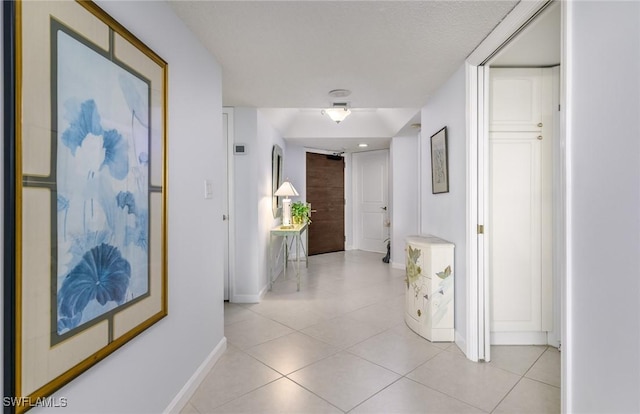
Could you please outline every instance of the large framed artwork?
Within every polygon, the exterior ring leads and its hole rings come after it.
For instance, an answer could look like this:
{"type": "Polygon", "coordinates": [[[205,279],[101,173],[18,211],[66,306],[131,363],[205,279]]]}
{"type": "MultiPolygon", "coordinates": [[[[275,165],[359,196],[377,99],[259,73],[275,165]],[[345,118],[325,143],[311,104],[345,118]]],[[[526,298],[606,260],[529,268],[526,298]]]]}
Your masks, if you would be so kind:
{"type": "Polygon", "coordinates": [[[19,413],[37,405],[60,406],[67,401],[51,401],[51,394],[167,315],[166,164],[167,63],[92,2],[59,1],[51,2],[3,2],[5,94],[5,209],[4,318],[4,397],[3,404],[19,413]]]}
{"type": "Polygon", "coordinates": [[[432,178],[432,194],[446,193],[449,192],[448,157],[447,138],[447,129],[446,126],[431,136],[431,156],[432,178]]]}

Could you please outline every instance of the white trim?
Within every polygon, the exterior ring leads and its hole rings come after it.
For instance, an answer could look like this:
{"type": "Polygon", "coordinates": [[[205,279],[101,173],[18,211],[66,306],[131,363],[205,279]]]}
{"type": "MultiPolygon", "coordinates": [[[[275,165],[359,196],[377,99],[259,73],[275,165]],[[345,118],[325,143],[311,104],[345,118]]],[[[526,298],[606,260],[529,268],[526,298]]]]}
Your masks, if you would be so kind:
{"type": "Polygon", "coordinates": [[[485,122],[479,118],[480,105],[478,93],[481,87],[479,83],[484,81],[484,76],[479,80],[479,66],[488,60],[548,4],[551,0],[532,0],[520,2],[467,58],[465,64],[467,75],[466,87],[467,91],[467,164],[468,168],[467,185],[467,267],[468,275],[466,356],[473,361],[486,358],[490,359],[490,353],[488,329],[490,329],[487,321],[489,313],[488,289],[485,289],[485,277],[479,273],[479,265],[483,262],[477,255],[486,253],[477,250],[483,246],[478,244],[477,225],[485,223],[485,217],[479,217],[478,213],[487,214],[479,203],[485,203],[479,197],[478,190],[487,178],[478,176],[478,158],[481,154],[485,160],[485,155],[479,152],[478,143],[484,134],[479,134],[480,128],[484,127],[485,122]]]}
{"type": "Polygon", "coordinates": [[[461,336],[457,330],[455,333],[455,339],[454,343],[462,350],[464,351],[467,347],[468,346],[467,343],[462,335],[461,336]]]}
{"type": "MultiPolygon", "coordinates": [[[[417,161],[418,169],[418,180],[417,199],[420,207],[423,205],[422,192],[422,177],[423,173],[422,150],[422,140],[421,129],[417,136],[417,142],[418,146],[416,155],[418,159],[417,161]]],[[[418,210],[418,215],[417,224],[418,234],[423,234],[422,225],[422,215],[418,210]]],[[[422,118],[422,112],[421,115],[422,118]]]]}
{"type": "MultiPolygon", "coordinates": [[[[342,155],[344,162],[344,196],[345,200],[344,217],[345,251],[354,250],[355,248],[352,243],[353,234],[352,213],[353,215],[352,206],[353,194],[351,185],[352,179],[351,175],[352,171],[351,165],[352,159],[352,153],[345,153],[342,155]]],[[[306,153],[312,153],[328,155],[332,155],[336,154],[336,151],[332,151],[308,147],[304,147],[305,155],[306,158],[306,153]]]]}
{"type": "Polygon", "coordinates": [[[261,291],[259,294],[255,295],[235,295],[231,298],[231,302],[234,303],[259,303],[268,289],[268,283],[261,291]]]}
{"type": "Polygon", "coordinates": [[[477,159],[478,155],[477,148],[478,139],[477,128],[478,103],[477,88],[478,83],[476,66],[465,63],[466,75],[467,113],[467,140],[466,144],[467,150],[466,158],[467,166],[467,197],[466,201],[467,219],[467,234],[466,238],[467,250],[466,260],[467,264],[468,284],[466,294],[467,307],[466,324],[467,325],[465,347],[461,348],[469,360],[478,361],[479,338],[478,333],[479,324],[478,289],[478,257],[477,253],[478,245],[477,228],[478,222],[477,217],[477,159]]]}
{"type": "Polygon", "coordinates": [[[548,333],[546,332],[536,331],[538,332],[492,332],[491,337],[491,345],[548,345],[548,333]]]}
{"type": "Polygon", "coordinates": [[[351,245],[353,249],[359,250],[361,247],[359,243],[360,237],[357,221],[359,217],[358,199],[357,195],[358,187],[357,188],[358,181],[356,175],[358,171],[360,162],[358,156],[354,154],[351,154],[351,158],[350,185],[350,192],[351,204],[348,208],[351,214],[350,227],[351,225],[351,245]]]}
{"type": "Polygon", "coordinates": [[[406,263],[402,262],[396,262],[392,261],[391,264],[394,269],[406,270],[406,263]]]}
{"type": "MultiPolygon", "coordinates": [[[[390,177],[390,149],[378,149],[380,150],[365,151],[352,153],[351,159],[353,164],[350,172],[351,178],[351,203],[353,234],[353,248],[382,254],[386,253],[386,249],[382,248],[379,250],[372,250],[364,249],[362,241],[363,236],[362,219],[362,212],[359,205],[359,200],[358,193],[360,190],[358,186],[360,179],[360,169],[363,164],[363,160],[361,158],[366,156],[366,154],[379,153],[385,155],[386,170],[387,180],[386,184],[387,200],[387,208],[390,204],[391,198],[389,181],[390,177]]],[[[386,213],[390,213],[389,209],[386,213]]]]}
{"type": "Polygon", "coordinates": [[[487,362],[491,360],[490,354],[491,328],[491,311],[490,286],[488,278],[489,272],[489,248],[490,228],[491,224],[489,220],[489,200],[487,193],[489,186],[489,175],[487,169],[489,162],[489,143],[488,139],[489,133],[489,99],[488,88],[490,67],[480,66],[478,70],[477,79],[483,80],[478,85],[478,140],[477,144],[478,158],[477,178],[478,222],[485,227],[483,234],[478,236],[478,265],[481,270],[478,275],[479,303],[479,358],[487,362]]]}
{"type": "Polygon", "coordinates": [[[496,52],[517,33],[522,29],[524,25],[540,11],[551,0],[528,0],[519,2],[513,9],[467,58],[466,62],[473,66],[477,66],[483,63],[496,52]]]}
{"type": "Polygon", "coordinates": [[[563,108],[561,112],[561,131],[565,131],[563,136],[565,147],[564,167],[565,181],[565,221],[564,225],[565,239],[565,278],[561,281],[563,302],[562,307],[562,349],[568,351],[562,352],[561,365],[561,388],[562,392],[561,403],[561,412],[573,412],[572,398],[573,394],[573,384],[568,379],[568,373],[572,372],[572,365],[573,331],[570,323],[573,319],[573,300],[572,289],[573,279],[572,218],[572,209],[573,201],[572,194],[569,190],[572,186],[572,154],[573,144],[571,112],[566,109],[571,108],[572,100],[573,80],[569,75],[573,68],[573,58],[572,53],[573,47],[573,14],[574,2],[562,1],[562,24],[563,28],[561,32],[562,40],[561,93],[560,101],[563,108]]]}
{"type": "Polygon", "coordinates": [[[223,206],[223,210],[226,210],[228,233],[228,296],[229,300],[234,297],[235,285],[235,226],[233,221],[235,218],[232,213],[235,209],[234,201],[235,197],[234,186],[234,149],[235,145],[234,124],[234,108],[224,107],[222,113],[227,115],[227,135],[226,139],[227,163],[227,169],[226,173],[227,181],[227,206],[223,206]]]}
{"type": "Polygon", "coordinates": [[[165,409],[163,412],[164,414],[175,413],[180,413],[181,411],[187,404],[207,375],[226,350],[227,344],[227,340],[225,336],[220,341],[181,389],[165,409]]]}
{"type": "Polygon", "coordinates": [[[562,334],[562,317],[563,311],[562,307],[563,283],[566,277],[566,238],[564,224],[566,220],[566,208],[565,197],[566,182],[565,165],[565,138],[562,132],[562,113],[564,109],[557,111],[558,105],[562,109],[561,84],[561,70],[558,66],[551,68],[553,84],[553,103],[554,107],[553,118],[553,136],[555,137],[553,151],[554,156],[553,177],[553,231],[552,241],[553,245],[553,256],[552,261],[553,271],[552,290],[553,294],[552,301],[552,326],[548,336],[548,344],[557,348],[561,345],[562,334]]]}

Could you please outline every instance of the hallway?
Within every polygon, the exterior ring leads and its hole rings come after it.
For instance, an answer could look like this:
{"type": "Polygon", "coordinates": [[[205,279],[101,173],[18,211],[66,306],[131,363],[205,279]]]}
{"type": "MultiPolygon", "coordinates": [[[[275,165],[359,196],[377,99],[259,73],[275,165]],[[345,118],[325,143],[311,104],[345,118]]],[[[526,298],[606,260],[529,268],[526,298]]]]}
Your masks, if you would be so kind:
{"type": "Polygon", "coordinates": [[[297,293],[295,281],[290,275],[288,280],[279,279],[261,303],[244,305],[225,303],[225,335],[228,341],[227,350],[208,375],[182,412],[187,413],[257,413],[286,412],[293,413],[330,412],[377,413],[556,413],[560,412],[560,353],[554,348],[543,346],[508,346],[492,347],[492,363],[474,363],[467,360],[455,344],[428,342],[408,329],[403,320],[405,287],[404,272],[381,262],[381,254],[356,251],[311,256],[308,269],[303,270],[301,291],[297,293]]]}

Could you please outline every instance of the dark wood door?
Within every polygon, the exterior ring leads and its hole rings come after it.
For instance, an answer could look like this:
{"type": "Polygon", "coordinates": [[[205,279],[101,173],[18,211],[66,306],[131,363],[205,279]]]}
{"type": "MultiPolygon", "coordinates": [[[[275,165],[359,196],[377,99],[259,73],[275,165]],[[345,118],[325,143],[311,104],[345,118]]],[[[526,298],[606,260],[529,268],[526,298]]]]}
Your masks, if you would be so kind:
{"type": "Polygon", "coordinates": [[[312,223],[309,228],[309,254],[312,255],[340,251],[344,251],[345,242],[344,221],[344,158],[313,153],[306,153],[306,196],[307,202],[311,203],[312,213],[311,217],[312,223]]]}

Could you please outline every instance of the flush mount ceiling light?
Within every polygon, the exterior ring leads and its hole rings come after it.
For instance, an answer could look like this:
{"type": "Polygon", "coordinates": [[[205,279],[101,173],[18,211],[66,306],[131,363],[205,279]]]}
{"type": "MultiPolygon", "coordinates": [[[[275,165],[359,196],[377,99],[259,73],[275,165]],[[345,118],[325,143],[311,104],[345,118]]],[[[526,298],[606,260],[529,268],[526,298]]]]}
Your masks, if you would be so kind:
{"type": "Polygon", "coordinates": [[[339,124],[341,122],[351,113],[347,103],[333,103],[333,107],[325,109],[320,112],[324,115],[325,114],[329,116],[332,120],[339,124]]]}
{"type": "Polygon", "coordinates": [[[351,91],[346,89],[334,89],[329,92],[328,95],[333,98],[343,98],[349,96],[351,93],[351,91]]]}
{"type": "Polygon", "coordinates": [[[360,143],[358,146],[361,148],[364,148],[368,147],[368,144],[364,143],[360,143]]]}

